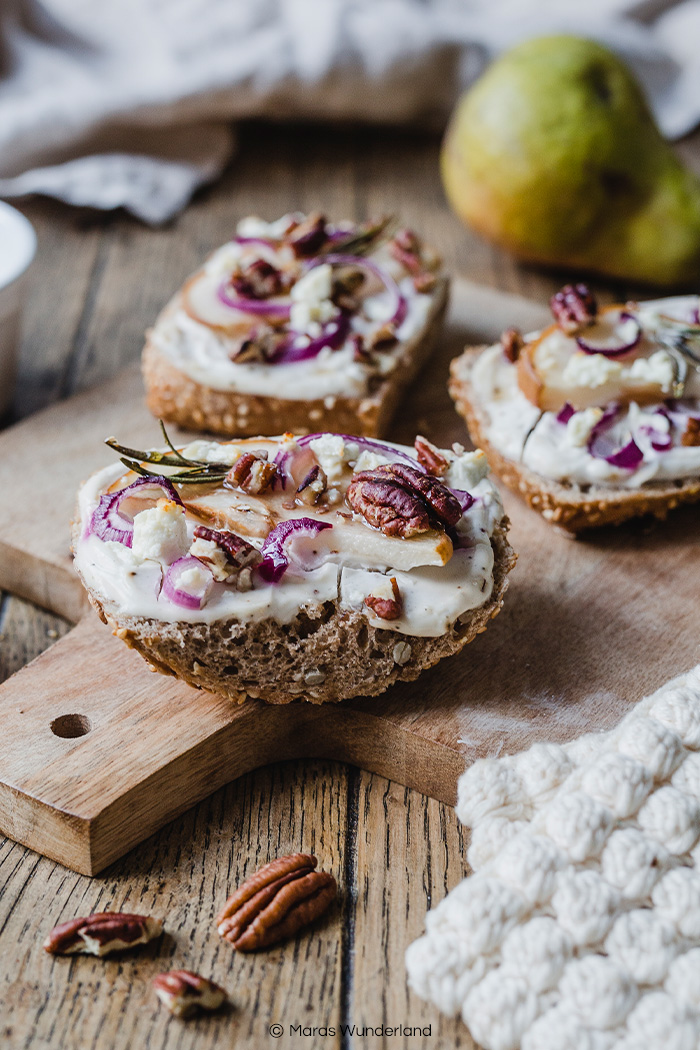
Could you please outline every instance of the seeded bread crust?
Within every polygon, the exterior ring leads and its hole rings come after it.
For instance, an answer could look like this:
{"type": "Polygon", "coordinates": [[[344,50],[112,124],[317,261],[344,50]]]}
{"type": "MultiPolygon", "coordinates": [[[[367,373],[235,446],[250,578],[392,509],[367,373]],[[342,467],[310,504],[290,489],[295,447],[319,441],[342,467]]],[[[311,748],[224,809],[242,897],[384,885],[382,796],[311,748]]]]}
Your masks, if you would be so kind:
{"type": "Polygon", "coordinates": [[[432,638],[412,636],[370,626],[362,613],[338,608],[338,601],[311,604],[289,624],[282,624],[271,618],[246,623],[230,620],[210,624],[174,623],[123,615],[113,603],[86,587],[91,603],[116,636],[138,651],[155,671],[179,677],[191,685],[223,695],[240,704],[248,697],[259,698],[271,704],[285,704],[298,699],[318,704],[380,694],[398,680],[414,680],[424,670],[460,650],[482,632],[501,609],[510,573],[517,557],[507,540],[508,518],[502,518],[491,540],[494,553],[494,587],[488,603],[468,613],[443,636],[432,638]]]}
{"type": "Polygon", "coordinates": [[[466,420],[470,436],[475,445],[483,450],[494,473],[510,488],[519,494],[548,521],[574,533],[605,525],[616,525],[635,517],[650,515],[662,520],[677,506],[700,501],[700,478],[674,482],[651,482],[636,490],[591,486],[584,490],[577,485],[568,485],[545,478],[522,464],[506,458],[488,441],[487,432],[490,421],[486,407],[478,403],[470,381],[471,371],[478,357],[487,347],[481,346],[467,349],[451,363],[449,390],[459,412],[466,420]]]}
{"type": "MultiPolygon", "coordinates": [[[[353,433],[370,437],[383,435],[406,390],[435,348],[448,304],[449,282],[446,276],[438,278],[426,324],[415,338],[403,344],[401,355],[395,369],[366,397],[301,400],[292,400],[217,390],[199,383],[177,368],[154,343],[150,331],[142,356],[142,370],[147,393],[147,406],[154,416],[177,424],[186,429],[205,430],[229,437],[255,436],[290,431],[296,433],[323,432],[353,433]]],[[[161,313],[156,324],[176,311],[182,302],[179,291],[161,313]]]]}

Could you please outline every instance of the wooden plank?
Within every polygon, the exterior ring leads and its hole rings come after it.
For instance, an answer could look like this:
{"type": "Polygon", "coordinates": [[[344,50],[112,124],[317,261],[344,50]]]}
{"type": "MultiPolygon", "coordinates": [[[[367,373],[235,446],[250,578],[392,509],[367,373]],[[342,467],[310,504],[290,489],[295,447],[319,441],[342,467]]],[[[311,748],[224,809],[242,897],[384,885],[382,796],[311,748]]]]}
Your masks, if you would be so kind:
{"type": "MultiPolygon", "coordinates": [[[[190,1050],[234,1045],[240,1050],[277,1046],[292,1050],[301,1042],[289,1033],[288,1025],[322,1017],[337,1029],[341,1014],[341,956],[345,865],[346,777],[341,766],[310,762],[302,767],[289,763],[246,777],[211,797],[198,811],[183,816],[98,880],[72,874],[46,858],[38,858],[9,841],[0,846],[0,932],[3,948],[0,1000],[3,1004],[0,1040],[10,1050],[104,1047],[121,1050],[167,1046],[190,1050]],[[333,872],[339,883],[341,899],[321,922],[285,945],[252,956],[236,953],[216,935],[213,919],[231,890],[269,858],[298,850],[316,853],[321,868],[333,872]],[[40,946],[52,926],[76,915],[109,909],[137,911],[162,917],[166,935],[144,949],[108,959],[49,957],[40,946]],[[232,1005],[220,1014],[181,1023],[158,1005],[149,985],[155,973],[174,968],[189,968],[211,977],[228,990],[232,1005]],[[271,1039],[268,1026],[278,1021],[286,1026],[283,1039],[271,1039]]],[[[304,1047],[337,1048],[340,1038],[303,1038],[304,1047]]]]}
{"type": "Polygon", "coordinates": [[[362,772],[358,774],[357,795],[358,830],[356,847],[357,897],[353,933],[354,947],[350,1023],[355,1029],[353,1044],[366,1050],[377,1050],[388,1045],[399,1050],[431,1050],[436,1046],[452,1047],[456,1050],[473,1050],[474,1044],[460,1020],[444,1018],[432,1004],[425,1003],[409,990],[405,981],[404,955],[407,945],[423,932],[426,911],[437,904],[469,871],[465,858],[466,849],[465,832],[450,808],[380,777],[362,772]],[[371,1030],[382,1026],[413,1029],[409,1035],[399,1031],[389,1037],[371,1030]]]}

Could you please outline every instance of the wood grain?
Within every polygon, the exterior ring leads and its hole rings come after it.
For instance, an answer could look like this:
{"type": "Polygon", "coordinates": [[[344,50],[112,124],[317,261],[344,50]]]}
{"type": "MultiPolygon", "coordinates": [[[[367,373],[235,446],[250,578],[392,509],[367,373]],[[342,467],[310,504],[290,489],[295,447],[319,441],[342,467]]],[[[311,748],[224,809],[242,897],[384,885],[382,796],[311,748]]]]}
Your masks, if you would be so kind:
{"type": "MultiPolygon", "coordinates": [[[[332,1010],[347,1022],[360,1015],[376,1022],[407,994],[399,951],[391,966],[366,940],[386,941],[385,929],[406,929],[406,942],[419,932],[428,892],[435,904],[460,868],[464,845],[449,807],[394,787],[394,807],[383,807],[387,781],[337,764],[304,761],[251,773],[208,798],[95,880],[76,875],[10,841],[0,846],[0,1002],[3,1008],[0,1039],[11,1050],[120,1050],[234,1045],[239,1046],[276,1047],[257,1019],[279,1001],[296,1017],[318,1023],[332,1010]],[[311,847],[309,838],[295,834],[302,821],[307,834],[317,791],[338,796],[339,821],[328,830],[343,845],[346,894],[328,951],[341,944],[340,983],[316,981],[319,955],[302,956],[294,943],[274,957],[256,957],[242,1001],[227,969],[216,971],[237,1002],[233,1014],[185,1025],[166,1018],[145,994],[139,957],[102,965],[80,959],[38,975],[45,960],[37,942],[56,919],[105,900],[139,900],[145,891],[178,913],[177,941],[170,949],[178,965],[195,965],[203,956],[191,956],[186,945],[210,943],[202,909],[218,904],[231,880],[229,852],[244,867],[279,851],[311,847]],[[385,867],[386,836],[410,818],[414,832],[409,853],[385,867]],[[64,909],[46,911],[46,902],[59,897],[64,909]],[[227,843],[212,859],[213,842],[227,843]],[[422,896],[416,905],[413,892],[419,882],[422,896]],[[285,962],[298,963],[296,979],[285,962]],[[360,862],[355,844],[366,842],[360,862]],[[286,996],[293,979],[297,998],[286,996]],[[423,813],[429,809],[428,836],[423,813]]],[[[545,302],[567,277],[518,265],[465,230],[446,209],[437,171],[438,138],[399,131],[310,126],[288,127],[254,123],[241,128],[241,150],[223,179],[211,190],[203,191],[180,218],[156,234],[125,215],[99,217],[38,199],[20,205],[39,231],[40,251],[32,270],[32,293],[26,314],[15,413],[16,419],[84,386],[92,378],[112,376],[140,353],[141,336],[160,304],[185,273],[226,237],[238,217],[254,211],[270,219],[301,203],[362,218],[371,210],[398,211],[439,245],[448,266],[477,281],[545,302]],[[168,268],[169,287],[154,262],[168,268]],[[117,319],[119,339],[107,321],[117,319]],[[157,237],[158,252],[148,244],[157,237]]],[[[3,675],[36,656],[61,621],[17,598],[3,597],[0,658],[3,675]]],[[[429,1047],[471,1046],[463,1028],[444,1024],[429,1047]]],[[[370,1040],[358,1036],[323,1040],[323,1047],[363,1050],[370,1040]]],[[[597,291],[608,301],[643,292],[596,282],[597,291]]],[[[700,172],[700,134],[682,144],[686,159],[700,172]]],[[[550,662],[544,622],[541,663],[550,662]]],[[[410,1001],[427,1018],[431,1011],[410,996],[410,1001]]],[[[650,643],[654,659],[663,651],[659,643],[650,643]]],[[[327,834],[327,817],[315,834],[327,834]]]]}

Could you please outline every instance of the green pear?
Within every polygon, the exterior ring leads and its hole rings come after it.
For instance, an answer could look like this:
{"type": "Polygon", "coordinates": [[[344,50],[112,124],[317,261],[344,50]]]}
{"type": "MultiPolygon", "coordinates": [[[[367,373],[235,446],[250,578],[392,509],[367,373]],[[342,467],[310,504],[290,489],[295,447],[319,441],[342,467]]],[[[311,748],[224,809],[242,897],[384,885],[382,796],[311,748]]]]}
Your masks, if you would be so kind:
{"type": "Polygon", "coordinates": [[[525,260],[661,285],[686,284],[700,280],[700,179],[682,165],[657,128],[641,89],[626,67],[612,52],[592,41],[569,36],[550,36],[524,42],[496,60],[459,101],[448,125],[441,156],[442,177],[450,205],[467,224],[525,260]]]}

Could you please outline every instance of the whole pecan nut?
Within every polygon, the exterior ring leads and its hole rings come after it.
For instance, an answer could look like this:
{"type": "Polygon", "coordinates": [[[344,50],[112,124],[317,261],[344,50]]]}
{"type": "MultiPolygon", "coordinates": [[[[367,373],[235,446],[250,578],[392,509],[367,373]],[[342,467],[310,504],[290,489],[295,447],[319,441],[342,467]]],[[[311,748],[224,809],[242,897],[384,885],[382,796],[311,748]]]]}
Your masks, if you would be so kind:
{"type": "Polygon", "coordinates": [[[46,951],[52,954],[89,954],[101,956],[114,952],[132,948],[138,945],[147,943],[162,934],[162,924],[161,920],[146,916],[124,913],[104,912],[70,920],[55,927],[48,936],[43,946],[46,951]]]}
{"type": "Polygon", "coordinates": [[[334,877],[329,873],[315,870],[318,858],[305,854],[293,854],[275,860],[265,865],[244,882],[229,898],[216,921],[218,933],[238,951],[253,951],[273,945],[292,936],[299,930],[312,922],[327,909],[336,896],[337,889],[334,877]]]}
{"type": "Polygon", "coordinates": [[[436,446],[431,443],[425,438],[419,435],[415,439],[414,445],[416,452],[418,461],[427,473],[440,477],[445,473],[449,465],[447,460],[436,446]]]}
{"type": "Polygon", "coordinates": [[[581,283],[574,285],[566,285],[550,299],[551,310],[555,320],[559,326],[566,334],[571,335],[594,322],[597,315],[597,301],[587,285],[581,283]]]}
{"type": "Polygon", "coordinates": [[[267,452],[246,452],[241,455],[233,465],[226,476],[225,483],[230,486],[237,486],[247,493],[257,495],[267,490],[277,478],[277,469],[275,465],[267,461],[267,452]]]}
{"type": "Polygon", "coordinates": [[[226,991],[214,982],[188,970],[177,970],[157,974],[152,981],[154,990],[159,999],[173,1015],[180,1017],[188,1017],[200,1010],[215,1010],[221,1006],[226,999],[226,991]]]}

